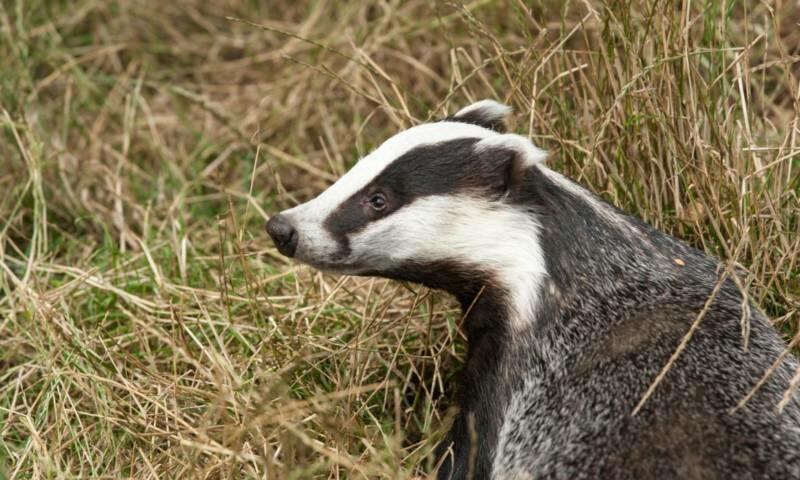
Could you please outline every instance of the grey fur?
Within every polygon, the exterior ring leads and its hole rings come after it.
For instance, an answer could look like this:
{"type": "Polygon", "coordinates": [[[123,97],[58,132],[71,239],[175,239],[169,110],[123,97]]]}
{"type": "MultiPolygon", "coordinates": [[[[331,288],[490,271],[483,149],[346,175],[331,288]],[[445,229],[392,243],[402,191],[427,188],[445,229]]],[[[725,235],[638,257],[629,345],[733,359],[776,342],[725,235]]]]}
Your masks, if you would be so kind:
{"type": "MultiPolygon", "coordinates": [[[[631,413],[703,309],[721,277],[720,262],[614,208],[581,187],[537,164],[522,172],[505,169],[503,201],[533,217],[540,227],[539,238],[548,274],[534,308],[535,316],[521,329],[508,326],[507,293],[494,285],[491,276],[450,258],[426,263],[411,262],[385,270],[365,270],[361,273],[414,281],[454,293],[463,306],[469,347],[459,414],[439,453],[446,456],[439,478],[563,479],[590,478],[636,479],[643,478],[800,478],[800,402],[793,398],[779,414],[777,407],[799,365],[794,357],[788,356],[744,408],[731,412],[786,347],[784,342],[755,305],[749,305],[751,330],[746,350],[741,334],[744,298],[732,279],[724,279],[691,341],[637,415],[631,413]]],[[[325,226],[346,246],[350,228],[364,228],[371,219],[362,217],[362,194],[355,194],[350,208],[330,215],[325,226]]],[[[476,168],[488,168],[510,154],[507,150],[468,156],[476,168]]],[[[408,193],[409,203],[427,192],[419,185],[393,185],[408,193]]],[[[461,170],[450,165],[460,159],[437,156],[444,176],[461,170]]],[[[406,176],[387,171],[383,186],[406,182],[406,176]]],[[[427,190],[447,183],[432,173],[427,190]]],[[[406,162],[428,150],[408,152],[406,162]]],[[[467,182],[471,191],[480,196],[480,189],[467,182]]]]}
{"type": "Polygon", "coordinates": [[[725,280],[690,342],[636,417],[631,413],[698,316],[720,278],[721,268],[717,260],[608,206],[611,215],[603,215],[589,205],[601,200],[565,180],[545,174],[536,189],[549,192],[547,215],[539,214],[544,226],[542,242],[552,246],[545,256],[552,276],[545,288],[540,314],[547,322],[516,337],[502,365],[506,382],[515,385],[505,410],[492,470],[494,478],[633,478],[800,478],[800,407],[794,398],[781,414],[776,409],[799,363],[792,357],[787,358],[743,409],[730,413],[786,347],[783,341],[756,306],[751,305],[749,347],[745,351],[741,334],[743,296],[731,279],[725,280]]]}

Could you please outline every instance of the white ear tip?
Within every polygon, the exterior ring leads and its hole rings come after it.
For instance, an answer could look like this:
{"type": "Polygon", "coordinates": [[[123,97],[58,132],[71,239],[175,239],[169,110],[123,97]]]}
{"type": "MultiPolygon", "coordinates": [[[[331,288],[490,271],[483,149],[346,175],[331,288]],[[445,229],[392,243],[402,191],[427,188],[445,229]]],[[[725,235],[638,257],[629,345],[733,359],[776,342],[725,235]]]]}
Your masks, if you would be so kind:
{"type": "Polygon", "coordinates": [[[455,117],[462,116],[475,111],[480,111],[486,115],[493,118],[503,118],[511,114],[513,109],[509,106],[490,99],[484,99],[463,108],[454,115],[455,117]]]}
{"type": "Polygon", "coordinates": [[[481,140],[476,144],[477,151],[484,151],[494,149],[510,150],[518,153],[524,161],[524,166],[528,167],[544,161],[547,156],[547,152],[535,146],[528,138],[515,134],[504,134],[487,137],[481,140]]]}

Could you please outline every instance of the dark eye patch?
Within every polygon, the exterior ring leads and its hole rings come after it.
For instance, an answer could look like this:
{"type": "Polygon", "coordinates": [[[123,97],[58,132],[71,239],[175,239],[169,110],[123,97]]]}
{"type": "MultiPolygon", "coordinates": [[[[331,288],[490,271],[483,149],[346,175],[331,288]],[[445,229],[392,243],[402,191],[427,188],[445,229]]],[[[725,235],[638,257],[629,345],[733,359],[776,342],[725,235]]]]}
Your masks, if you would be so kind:
{"type": "Polygon", "coordinates": [[[463,192],[490,191],[500,182],[496,177],[506,175],[491,152],[475,152],[476,138],[462,138],[445,142],[417,147],[396,159],[368,184],[345,201],[325,219],[324,226],[341,245],[344,250],[348,249],[347,235],[360,231],[371,222],[386,216],[422,197],[463,192]],[[369,199],[378,193],[384,195],[387,204],[379,212],[369,206],[369,199]]]}

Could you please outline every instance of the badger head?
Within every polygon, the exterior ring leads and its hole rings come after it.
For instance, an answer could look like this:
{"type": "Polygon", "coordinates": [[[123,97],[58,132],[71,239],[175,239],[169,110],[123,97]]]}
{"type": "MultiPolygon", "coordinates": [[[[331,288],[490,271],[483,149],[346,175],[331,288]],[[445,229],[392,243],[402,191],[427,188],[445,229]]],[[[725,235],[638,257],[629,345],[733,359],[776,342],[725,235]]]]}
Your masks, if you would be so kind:
{"type": "Polygon", "coordinates": [[[322,270],[341,274],[378,276],[416,282],[451,292],[465,305],[487,287],[508,306],[512,323],[523,324],[531,315],[545,268],[537,238],[537,217],[524,205],[514,201],[517,191],[524,187],[525,178],[546,155],[526,138],[504,132],[503,121],[511,108],[485,99],[468,107],[441,121],[419,125],[395,135],[357,163],[350,171],[316,198],[272,217],[267,224],[267,231],[280,253],[322,270]]]}

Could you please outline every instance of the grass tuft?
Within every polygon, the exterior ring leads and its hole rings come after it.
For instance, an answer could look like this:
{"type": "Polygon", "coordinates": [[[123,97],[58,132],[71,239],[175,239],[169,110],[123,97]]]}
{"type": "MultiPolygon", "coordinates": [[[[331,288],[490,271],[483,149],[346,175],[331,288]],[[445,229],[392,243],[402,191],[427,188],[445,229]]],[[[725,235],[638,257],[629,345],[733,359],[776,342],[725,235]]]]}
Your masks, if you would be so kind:
{"type": "Polygon", "coordinates": [[[413,478],[430,470],[430,454],[447,423],[455,375],[464,355],[456,308],[447,298],[418,287],[372,279],[330,277],[284,260],[262,232],[269,214],[318,194],[365,153],[399,129],[453,112],[471,101],[491,97],[515,106],[514,128],[551,152],[549,163],[644,220],[740,267],[748,274],[744,286],[790,339],[800,331],[800,11],[795,2],[705,2],[588,1],[355,2],[105,1],[8,0],[0,8],[0,478],[413,478]]]}

